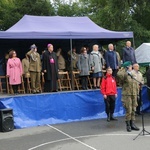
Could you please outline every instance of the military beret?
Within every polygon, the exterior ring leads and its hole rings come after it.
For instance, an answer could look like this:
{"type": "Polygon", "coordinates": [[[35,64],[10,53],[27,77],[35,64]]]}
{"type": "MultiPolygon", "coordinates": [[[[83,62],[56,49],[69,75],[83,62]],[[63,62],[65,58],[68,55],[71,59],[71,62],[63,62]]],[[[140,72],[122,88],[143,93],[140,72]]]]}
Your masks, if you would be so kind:
{"type": "Polygon", "coordinates": [[[124,68],[132,65],[130,61],[127,61],[123,63],[122,66],[123,68],[124,66],[124,68]]]}
{"type": "Polygon", "coordinates": [[[30,46],[30,49],[34,49],[38,47],[34,44],[30,46]]]}

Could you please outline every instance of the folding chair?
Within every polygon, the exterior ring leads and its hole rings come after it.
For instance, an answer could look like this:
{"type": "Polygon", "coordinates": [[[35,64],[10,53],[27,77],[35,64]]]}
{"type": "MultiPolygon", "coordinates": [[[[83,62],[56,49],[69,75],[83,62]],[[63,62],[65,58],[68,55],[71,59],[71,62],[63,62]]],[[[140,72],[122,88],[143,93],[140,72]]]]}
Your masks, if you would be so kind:
{"type": "Polygon", "coordinates": [[[77,90],[81,89],[82,85],[81,87],[79,75],[79,71],[72,71],[73,78],[74,82],[74,85],[77,90]]]}
{"type": "Polygon", "coordinates": [[[6,76],[0,76],[0,93],[7,93],[7,87],[6,76]]]}
{"type": "Polygon", "coordinates": [[[69,77],[68,71],[64,72],[58,72],[59,76],[58,84],[59,86],[60,91],[64,90],[64,89],[68,90],[72,90],[70,81],[71,79],[69,77]]]}

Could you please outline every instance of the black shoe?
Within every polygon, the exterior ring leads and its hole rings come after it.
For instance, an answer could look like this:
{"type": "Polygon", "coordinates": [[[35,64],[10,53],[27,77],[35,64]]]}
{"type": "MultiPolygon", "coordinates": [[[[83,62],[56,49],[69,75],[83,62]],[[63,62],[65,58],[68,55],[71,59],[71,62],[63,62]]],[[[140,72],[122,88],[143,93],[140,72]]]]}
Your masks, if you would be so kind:
{"type": "Polygon", "coordinates": [[[31,92],[34,94],[36,94],[36,91],[31,92]]]}
{"type": "Polygon", "coordinates": [[[36,92],[37,93],[41,93],[38,89],[36,92]]]}
{"type": "Polygon", "coordinates": [[[133,131],[131,130],[130,121],[126,121],[126,130],[129,132],[133,131]]]}
{"type": "Polygon", "coordinates": [[[113,114],[110,115],[110,120],[114,121],[118,121],[118,119],[113,117],[113,114]]]}
{"type": "Polygon", "coordinates": [[[107,122],[110,122],[110,117],[107,117],[107,122]]]}
{"type": "Polygon", "coordinates": [[[93,89],[97,89],[97,87],[93,87],[93,89]]]}
{"type": "Polygon", "coordinates": [[[110,122],[110,113],[107,113],[107,122],[110,122]]]}
{"type": "Polygon", "coordinates": [[[137,131],[141,130],[135,125],[133,120],[131,120],[130,123],[131,129],[137,131]]]}
{"type": "Polygon", "coordinates": [[[51,92],[58,92],[58,90],[54,90],[51,92]]]}
{"type": "Polygon", "coordinates": [[[110,120],[114,121],[118,121],[118,119],[113,117],[110,117],[110,120]]]}
{"type": "Polygon", "coordinates": [[[17,92],[15,93],[14,94],[14,95],[18,95],[20,93],[17,92]]]}

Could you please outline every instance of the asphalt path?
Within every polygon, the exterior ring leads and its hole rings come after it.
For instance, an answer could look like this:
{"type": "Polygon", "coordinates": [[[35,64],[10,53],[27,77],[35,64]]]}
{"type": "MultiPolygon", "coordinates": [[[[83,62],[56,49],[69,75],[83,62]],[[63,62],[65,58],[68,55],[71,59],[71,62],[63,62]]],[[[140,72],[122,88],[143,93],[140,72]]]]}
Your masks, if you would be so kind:
{"type": "MultiPolygon", "coordinates": [[[[136,131],[128,132],[126,131],[126,127],[124,117],[119,117],[117,121],[106,122],[106,119],[101,119],[86,121],[67,123],[64,124],[48,125],[37,127],[21,129],[16,129],[12,131],[8,132],[0,132],[0,150],[150,150],[150,135],[145,135],[148,133],[142,132],[134,141],[133,139],[142,131],[142,121],[141,116],[137,116],[136,125],[140,127],[140,131],[136,131]]],[[[145,114],[144,116],[145,130],[150,132],[150,114],[145,114]]]]}

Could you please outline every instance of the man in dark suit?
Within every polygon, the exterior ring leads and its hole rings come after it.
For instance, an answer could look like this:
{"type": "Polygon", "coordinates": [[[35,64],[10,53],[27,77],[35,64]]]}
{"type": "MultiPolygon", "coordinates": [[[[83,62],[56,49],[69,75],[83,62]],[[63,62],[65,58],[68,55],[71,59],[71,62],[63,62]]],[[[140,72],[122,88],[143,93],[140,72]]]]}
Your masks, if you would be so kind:
{"type": "Polygon", "coordinates": [[[108,47],[108,49],[105,54],[106,66],[108,68],[112,68],[113,71],[112,76],[115,77],[116,77],[119,66],[118,63],[117,55],[115,51],[114,52],[114,48],[113,44],[109,44],[108,47]]]}
{"type": "Polygon", "coordinates": [[[126,42],[126,47],[123,48],[123,63],[129,61],[133,64],[137,63],[135,56],[135,51],[131,46],[131,42],[129,41],[126,42]]]}

